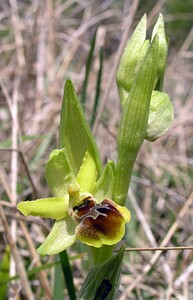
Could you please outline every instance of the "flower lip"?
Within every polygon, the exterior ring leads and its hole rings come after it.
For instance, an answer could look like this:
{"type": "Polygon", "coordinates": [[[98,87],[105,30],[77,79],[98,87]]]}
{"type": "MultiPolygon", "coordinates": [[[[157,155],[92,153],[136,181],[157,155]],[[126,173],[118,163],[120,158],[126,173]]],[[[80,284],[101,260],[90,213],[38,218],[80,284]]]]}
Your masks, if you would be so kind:
{"type": "Polygon", "coordinates": [[[87,197],[79,205],[74,207],[73,210],[74,215],[78,224],[76,228],[76,233],[78,238],[83,242],[91,246],[100,247],[104,244],[110,245],[115,243],[119,241],[123,236],[125,231],[124,226],[127,221],[125,217],[122,213],[122,210],[127,208],[122,208],[111,200],[109,199],[105,199],[99,203],[96,202],[94,197],[87,197]]]}

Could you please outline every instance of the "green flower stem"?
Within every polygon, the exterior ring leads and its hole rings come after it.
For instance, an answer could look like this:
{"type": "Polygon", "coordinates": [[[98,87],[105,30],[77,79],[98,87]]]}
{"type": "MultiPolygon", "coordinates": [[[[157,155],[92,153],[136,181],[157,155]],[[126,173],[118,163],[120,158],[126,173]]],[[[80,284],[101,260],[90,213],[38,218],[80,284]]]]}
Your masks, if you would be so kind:
{"type": "Polygon", "coordinates": [[[69,261],[68,255],[66,251],[66,250],[60,253],[60,258],[62,269],[64,276],[66,284],[67,287],[70,300],[76,300],[75,288],[74,286],[72,272],[71,267],[69,261]]]}
{"type": "Polygon", "coordinates": [[[105,261],[109,259],[112,255],[113,250],[114,246],[115,245],[110,246],[104,245],[100,248],[91,247],[87,247],[88,251],[88,254],[91,261],[92,266],[97,265],[104,262],[105,261]]]}
{"type": "Polygon", "coordinates": [[[157,69],[157,61],[159,49],[159,40],[157,35],[150,46],[140,69],[138,73],[134,84],[124,106],[121,120],[118,135],[118,158],[115,173],[114,195],[113,200],[121,205],[124,205],[126,200],[128,190],[134,163],[136,159],[139,150],[144,140],[147,130],[147,126],[149,113],[150,101],[157,69]]]}

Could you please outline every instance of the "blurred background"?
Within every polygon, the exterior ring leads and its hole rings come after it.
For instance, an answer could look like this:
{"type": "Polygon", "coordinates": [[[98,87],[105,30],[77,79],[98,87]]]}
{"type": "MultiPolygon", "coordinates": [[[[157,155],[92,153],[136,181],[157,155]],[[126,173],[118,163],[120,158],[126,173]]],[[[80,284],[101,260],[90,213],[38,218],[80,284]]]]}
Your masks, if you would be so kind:
{"type": "MultiPolygon", "coordinates": [[[[10,231],[13,235],[23,262],[28,271],[43,264],[53,263],[44,273],[32,272],[29,283],[37,299],[51,299],[50,290],[55,288],[53,257],[38,258],[35,249],[44,239],[50,229],[51,221],[32,218],[23,218],[16,210],[16,201],[50,196],[44,173],[44,167],[51,151],[58,146],[58,135],[60,111],[64,84],[67,77],[72,80],[83,104],[88,121],[91,125],[104,162],[109,158],[115,160],[117,148],[116,138],[121,112],[115,78],[118,61],[128,38],[144,13],[148,14],[148,33],[149,37],[160,12],[164,15],[165,27],[169,42],[168,61],[165,78],[164,91],[168,93],[174,105],[175,117],[172,127],[167,134],[154,143],[145,142],[138,156],[134,169],[128,202],[128,206],[132,212],[132,220],[127,227],[125,242],[128,247],[187,246],[193,246],[193,208],[192,204],[193,154],[193,0],[187,0],[132,0],[100,0],[53,0],[31,1],[1,0],[0,5],[0,183],[1,220],[3,214],[7,219],[10,231]],[[92,52],[93,37],[97,29],[95,44],[92,52]]],[[[128,252],[125,256],[121,285],[117,299],[193,299],[193,257],[191,249],[182,251],[167,251],[155,257],[155,252],[128,252]],[[152,266],[147,267],[150,261],[152,266]]],[[[15,275],[17,266],[9,257],[8,241],[5,237],[5,224],[0,222],[0,299],[20,297],[22,282],[9,283],[9,289],[1,280],[15,275]]],[[[73,261],[74,282],[78,291],[86,275],[81,267],[82,258],[73,261]]],[[[75,255],[77,246],[69,251],[69,256],[75,255]]]]}

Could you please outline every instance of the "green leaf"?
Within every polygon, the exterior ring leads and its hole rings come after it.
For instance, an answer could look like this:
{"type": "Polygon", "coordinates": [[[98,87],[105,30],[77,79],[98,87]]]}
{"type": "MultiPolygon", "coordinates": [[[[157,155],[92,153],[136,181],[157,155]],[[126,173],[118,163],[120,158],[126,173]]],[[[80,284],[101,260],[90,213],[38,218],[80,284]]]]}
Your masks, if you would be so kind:
{"type": "Polygon", "coordinates": [[[148,122],[146,137],[145,138],[150,141],[154,141],[163,135],[171,126],[173,119],[174,115],[174,111],[173,106],[168,95],[165,93],[157,91],[153,91],[151,99],[149,115],[148,122]]]}
{"type": "Polygon", "coordinates": [[[101,176],[97,182],[94,191],[94,195],[98,202],[100,202],[106,198],[112,198],[113,194],[114,180],[114,162],[109,160],[106,165],[104,170],[101,176]]]}
{"type": "Polygon", "coordinates": [[[57,254],[71,246],[75,241],[76,239],[75,229],[76,225],[70,216],[67,215],[65,218],[56,221],[51,231],[44,242],[37,250],[38,253],[42,255],[53,255],[57,254]]]}
{"type": "Polygon", "coordinates": [[[49,186],[54,196],[59,197],[68,197],[67,189],[69,184],[75,182],[76,180],[69,160],[66,153],[65,149],[60,149],[62,150],[53,150],[48,161],[46,165],[46,178],[49,186]]]}
{"type": "Polygon", "coordinates": [[[77,176],[79,169],[81,165],[86,152],[89,151],[89,152],[96,164],[98,174],[100,175],[102,168],[102,163],[100,159],[99,152],[97,146],[85,117],[80,103],[78,99],[72,83],[70,80],[67,80],[65,85],[64,92],[62,108],[61,112],[60,131],[60,148],[65,148],[68,157],[71,163],[75,176],[77,176]]]}
{"type": "Polygon", "coordinates": [[[91,123],[90,121],[91,127],[92,129],[95,121],[95,119],[96,115],[99,104],[101,89],[102,76],[103,66],[103,50],[101,47],[100,52],[100,65],[97,78],[96,92],[95,94],[94,105],[92,110],[91,123]]]}
{"type": "Polygon", "coordinates": [[[159,51],[158,37],[156,36],[148,50],[144,60],[138,73],[134,84],[128,97],[123,111],[118,134],[118,158],[115,171],[114,200],[121,205],[125,204],[133,167],[135,161],[139,150],[144,140],[147,130],[150,101],[157,69],[158,49],[159,51]]]}
{"type": "Polygon", "coordinates": [[[84,158],[77,177],[77,182],[80,186],[80,191],[82,192],[86,192],[93,193],[93,191],[95,184],[97,176],[97,167],[95,162],[89,151],[87,151],[84,158]]]}
{"type": "Polygon", "coordinates": [[[149,43],[145,42],[146,34],[146,25],[147,21],[146,19],[146,15],[144,15],[141,19],[131,37],[125,49],[120,61],[116,77],[119,94],[119,95],[122,105],[124,104],[126,97],[130,91],[134,81],[137,72],[140,65],[140,61],[142,61],[144,57],[147,50],[147,46],[148,44],[149,43]]]}
{"type": "Polygon", "coordinates": [[[117,289],[119,285],[122,266],[122,262],[125,248],[123,246],[118,253],[110,258],[109,260],[93,268],[88,275],[81,289],[80,294],[78,299],[81,300],[89,300],[87,299],[101,300],[99,299],[111,300],[115,298],[117,289]]]}
{"type": "Polygon", "coordinates": [[[85,77],[83,83],[81,95],[81,101],[83,108],[84,108],[86,100],[86,94],[88,83],[89,76],[91,69],[91,67],[93,59],[94,52],[96,39],[97,31],[98,27],[95,31],[94,35],[92,39],[90,48],[86,63],[85,73],[85,77]]]}
{"type": "Polygon", "coordinates": [[[28,215],[34,216],[38,216],[44,218],[60,219],[66,216],[69,200],[68,198],[58,198],[52,197],[54,198],[47,198],[39,199],[32,201],[23,201],[18,204],[17,207],[25,216],[30,216],[28,215]]]}
{"type": "Polygon", "coordinates": [[[0,266],[0,299],[5,300],[3,299],[7,299],[6,295],[7,287],[6,280],[8,280],[9,276],[9,271],[10,253],[10,249],[7,245],[4,253],[1,259],[0,266]]]}

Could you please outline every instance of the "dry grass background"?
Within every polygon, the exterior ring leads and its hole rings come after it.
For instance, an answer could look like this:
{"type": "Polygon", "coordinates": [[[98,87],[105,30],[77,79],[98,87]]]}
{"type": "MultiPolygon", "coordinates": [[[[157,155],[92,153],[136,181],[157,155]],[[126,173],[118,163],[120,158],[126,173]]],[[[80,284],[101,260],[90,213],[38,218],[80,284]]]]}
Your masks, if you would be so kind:
{"type": "MultiPolygon", "coordinates": [[[[116,136],[120,113],[118,98],[114,76],[119,58],[126,40],[144,12],[148,13],[149,27],[150,31],[160,11],[165,15],[166,31],[170,28],[174,21],[190,23],[193,17],[193,7],[184,12],[178,11],[174,14],[168,12],[167,1],[93,0],[54,0],[31,1],[1,0],[0,5],[0,117],[0,217],[0,258],[5,250],[6,244],[10,244],[13,258],[10,263],[10,277],[19,274],[21,280],[9,285],[8,291],[9,299],[20,299],[21,289],[24,299],[50,299],[53,286],[53,268],[39,273],[29,281],[25,270],[53,261],[53,257],[40,258],[35,251],[36,246],[43,241],[51,226],[49,221],[36,218],[23,218],[16,210],[16,203],[22,200],[48,196],[49,192],[44,175],[44,166],[51,150],[57,147],[59,118],[64,82],[67,77],[74,82],[76,89],[80,93],[85,71],[85,64],[94,30],[98,26],[96,46],[86,105],[88,119],[92,108],[96,81],[96,76],[99,66],[99,48],[104,47],[104,66],[99,110],[95,120],[94,131],[104,162],[107,158],[116,159],[116,136]]],[[[128,205],[132,212],[132,220],[127,227],[126,240],[127,247],[193,246],[193,187],[192,183],[193,173],[193,28],[191,24],[178,35],[177,30],[174,35],[170,29],[170,45],[169,58],[165,81],[165,90],[171,97],[175,110],[175,118],[172,128],[168,133],[153,144],[145,142],[141,150],[136,163],[129,196],[128,205]]],[[[187,249],[183,250],[135,252],[127,252],[125,256],[122,279],[117,299],[174,299],[193,300],[193,251],[187,249]]],[[[74,280],[78,291],[85,277],[81,267],[81,259],[73,261],[74,280]]],[[[68,254],[75,254],[73,248],[68,254]]]]}

